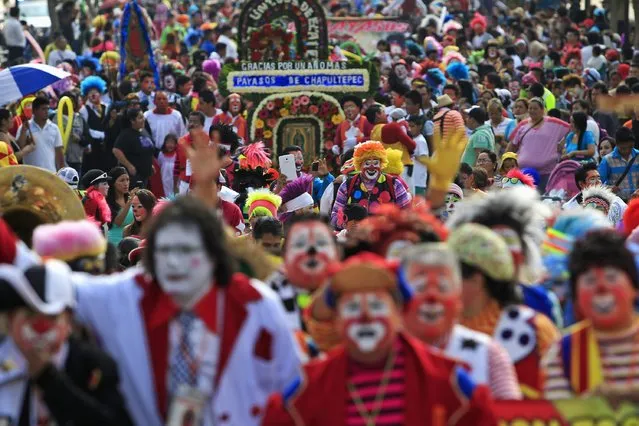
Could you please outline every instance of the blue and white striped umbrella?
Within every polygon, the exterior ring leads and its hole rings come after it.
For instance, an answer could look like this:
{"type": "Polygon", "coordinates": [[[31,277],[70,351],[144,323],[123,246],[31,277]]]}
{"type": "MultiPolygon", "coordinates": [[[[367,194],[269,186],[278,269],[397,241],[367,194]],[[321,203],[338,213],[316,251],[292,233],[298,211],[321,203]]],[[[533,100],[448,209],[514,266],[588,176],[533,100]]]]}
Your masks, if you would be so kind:
{"type": "Polygon", "coordinates": [[[40,64],[26,64],[22,65],[17,65],[0,71],[0,107],[18,100],[26,96],[34,93],[60,80],[70,76],[70,74],[58,68],[52,66],[40,64]]]}

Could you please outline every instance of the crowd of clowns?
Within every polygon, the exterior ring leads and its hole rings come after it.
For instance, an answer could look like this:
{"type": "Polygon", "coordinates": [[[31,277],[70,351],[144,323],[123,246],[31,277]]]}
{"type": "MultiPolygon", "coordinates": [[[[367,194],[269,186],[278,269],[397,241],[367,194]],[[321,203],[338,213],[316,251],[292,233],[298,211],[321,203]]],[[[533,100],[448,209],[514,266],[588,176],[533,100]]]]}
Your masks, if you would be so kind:
{"type": "MultiPolygon", "coordinates": [[[[493,14],[469,13],[464,1],[433,2],[416,10],[424,15],[410,36],[378,41],[377,51],[366,53],[352,41],[333,48],[332,61],[369,54],[380,68],[380,92],[366,100],[347,94],[340,98],[346,120],[338,123],[335,139],[321,158],[305,163],[303,147],[291,145],[276,153],[247,135],[247,112],[252,105],[236,93],[221,99],[216,84],[222,64],[238,59],[233,32],[239,10],[230,0],[213,7],[182,3],[148,10],[161,53],[161,87],[156,89],[152,73],[139,72],[118,79],[117,31],[120,9],[109,7],[95,20],[88,40],[58,34],[45,53],[74,75],[0,112],[0,166],[24,164],[49,169],[75,190],[88,219],[39,225],[30,236],[20,235],[0,217],[0,414],[11,425],[73,424],[78,425],[497,425],[495,407],[501,400],[581,398],[595,395],[615,401],[635,401],[639,391],[639,321],[635,310],[639,278],[639,162],[639,127],[633,106],[608,111],[613,96],[639,94],[639,59],[626,39],[610,31],[605,10],[535,10],[535,1],[511,10],[498,2],[493,14]],[[64,148],[52,109],[61,96],[70,96],[76,107],[70,139],[64,148]],[[293,155],[297,173],[288,177],[273,164],[276,154],[293,155]],[[442,5],[450,15],[439,21],[442,5]]],[[[326,9],[335,15],[402,14],[410,2],[363,2],[329,2],[326,9]]]]}

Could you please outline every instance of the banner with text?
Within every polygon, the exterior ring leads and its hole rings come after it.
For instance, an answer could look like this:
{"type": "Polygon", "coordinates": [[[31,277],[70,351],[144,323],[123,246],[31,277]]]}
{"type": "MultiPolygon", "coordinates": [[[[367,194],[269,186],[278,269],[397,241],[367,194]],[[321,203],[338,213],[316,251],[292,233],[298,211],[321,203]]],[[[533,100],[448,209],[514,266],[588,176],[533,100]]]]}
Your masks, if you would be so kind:
{"type": "Polygon", "coordinates": [[[278,62],[242,62],[240,70],[227,73],[227,91],[241,93],[271,93],[301,91],[341,92],[368,92],[370,85],[370,77],[368,69],[358,68],[348,68],[344,62],[317,61],[282,61],[278,62]]]}

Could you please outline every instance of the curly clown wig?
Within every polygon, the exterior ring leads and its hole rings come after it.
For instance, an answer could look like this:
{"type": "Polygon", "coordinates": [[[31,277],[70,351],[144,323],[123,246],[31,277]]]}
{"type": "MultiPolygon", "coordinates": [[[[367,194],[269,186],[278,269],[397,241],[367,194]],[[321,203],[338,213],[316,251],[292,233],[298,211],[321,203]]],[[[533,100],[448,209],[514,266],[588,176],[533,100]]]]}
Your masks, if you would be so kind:
{"type": "Polygon", "coordinates": [[[376,159],[380,160],[382,169],[384,169],[388,164],[387,154],[384,146],[381,142],[375,141],[367,141],[356,146],[353,156],[353,161],[356,171],[360,171],[364,162],[369,159],[376,159]]]}
{"type": "Polygon", "coordinates": [[[93,89],[98,90],[98,92],[102,94],[106,92],[107,87],[106,83],[102,78],[95,76],[90,76],[81,81],[81,95],[84,97],[88,95],[89,91],[93,89]]]}
{"type": "Polygon", "coordinates": [[[368,217],[358,224],[357,230],[349,234],[349,239],[345,248],[345,253],[347,257],[363,251],[373,252],[386,257],[394,242],[402,242],[403,248],[407,244],[417,244],[423,242],[434,242],[445,241],[448,235],[448,231],[443,223],[433,215],[428,204],[415,202],[405,209],[401,209],[395,204],[388,203],[376,206],[368,217]]]}
{"type": "Polygon", "coordinates": [[[447,66],[446,71],[447,75],[451,78],[455,80],[468,80],[470,79],[468,66],[461,62],[453,62],[447,66]]]}
{"type": "Polygon", "coordinates": [[[402,173],[404,169],[404,165],[402,161],[402,156],[403,154],[401,150],[390,148],[386,148],[387,158],[387,165],[383,168],[383,172],[389,174],[398,176],[402,173]]]}

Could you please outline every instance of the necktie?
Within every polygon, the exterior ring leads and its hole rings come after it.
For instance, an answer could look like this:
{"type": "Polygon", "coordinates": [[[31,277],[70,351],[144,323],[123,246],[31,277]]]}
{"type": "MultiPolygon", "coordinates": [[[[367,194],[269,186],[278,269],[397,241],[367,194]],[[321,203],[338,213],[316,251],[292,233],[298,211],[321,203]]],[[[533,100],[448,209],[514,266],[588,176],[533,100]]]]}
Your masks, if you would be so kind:
{"type": "Polygon", "coordinates": [[[195,386],[196,382],[195,359],[193,346],[189,338],[191,332],[196,318],[194,314],[190,312],[182,312],[177,318],[180,325],[181,331],[179,338],[177,350],[175,352],[171,363],[170,376],[170,386],[171,394],[175,394],[181,385],[195,386]]]}

